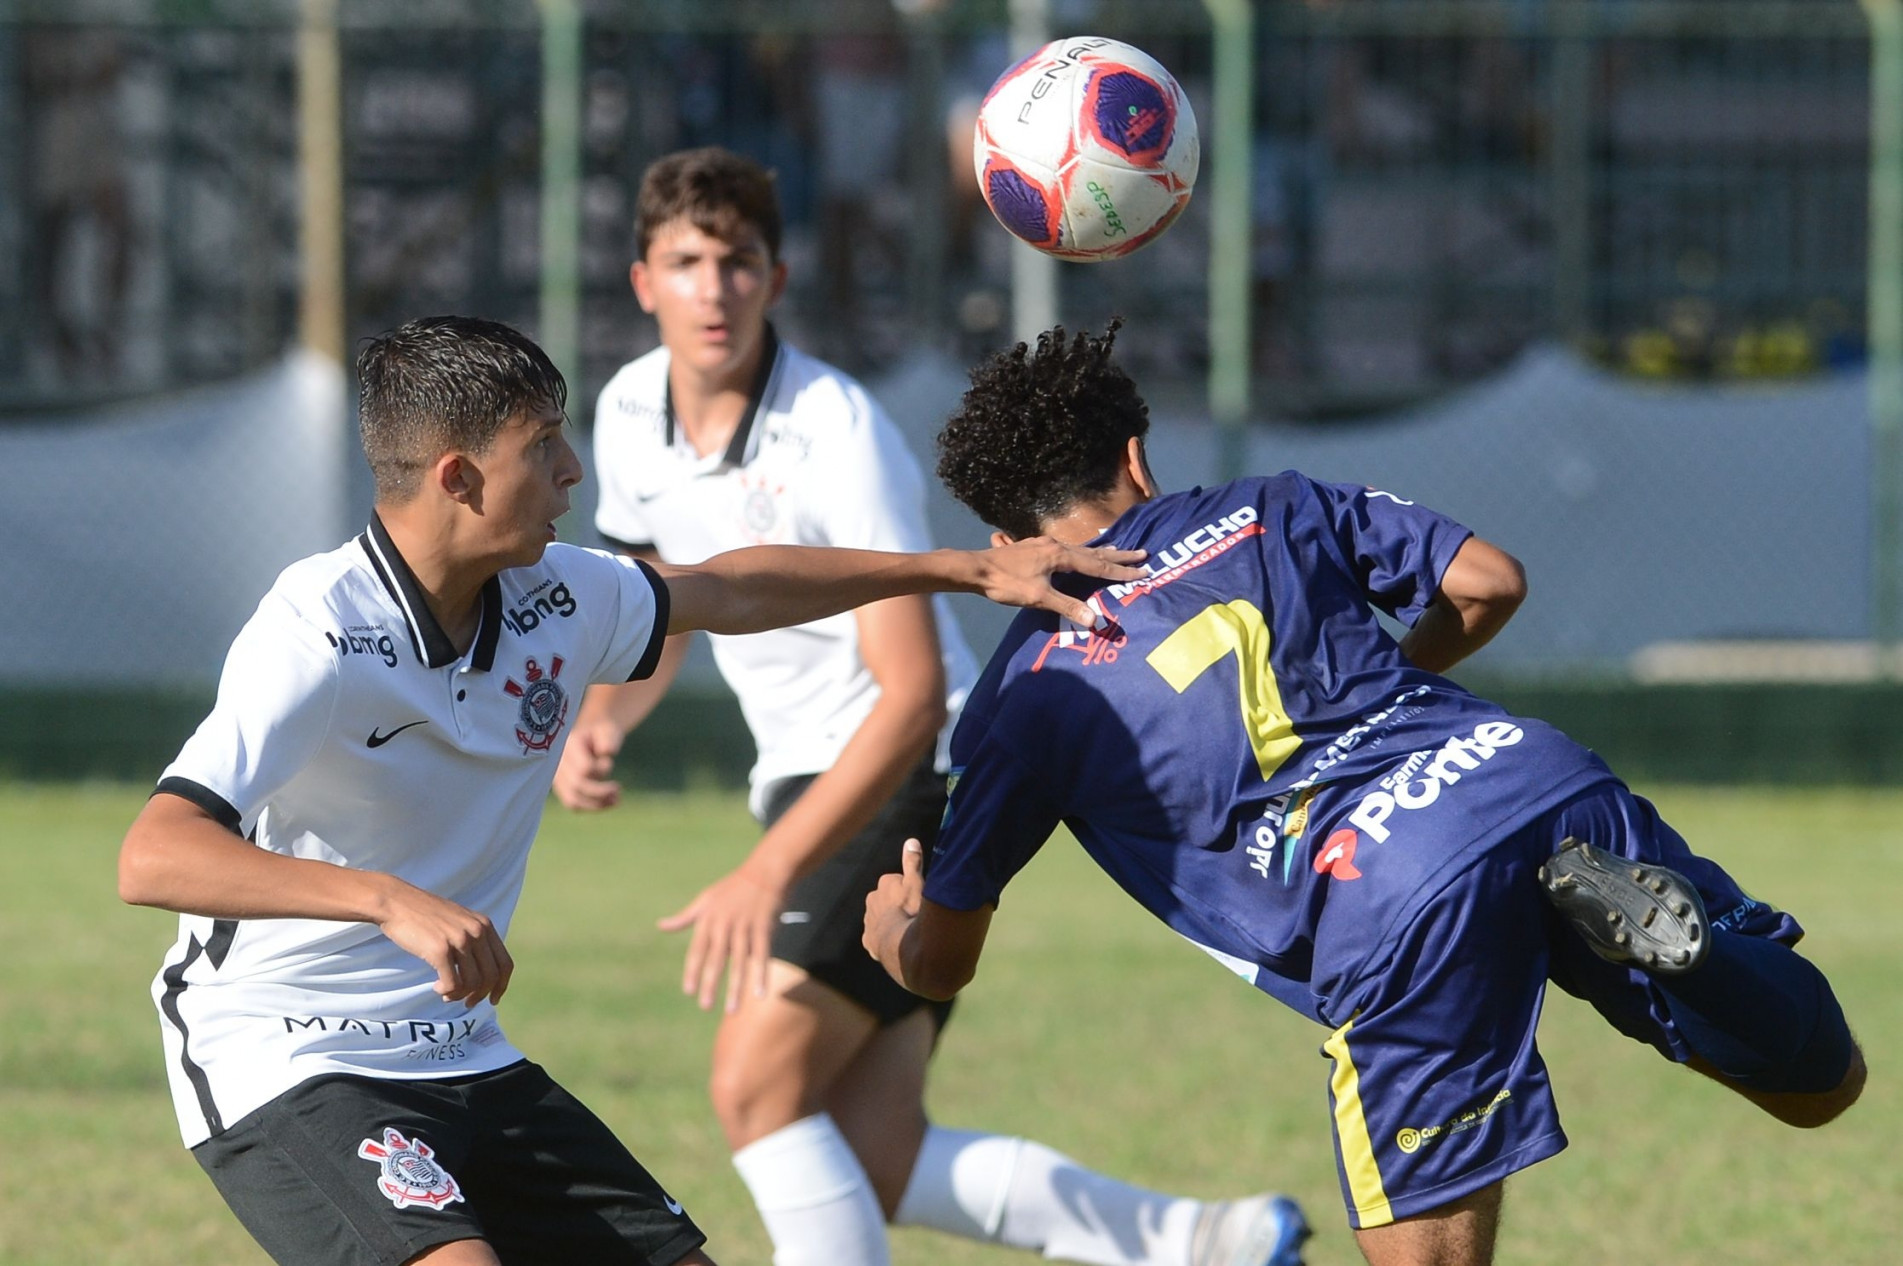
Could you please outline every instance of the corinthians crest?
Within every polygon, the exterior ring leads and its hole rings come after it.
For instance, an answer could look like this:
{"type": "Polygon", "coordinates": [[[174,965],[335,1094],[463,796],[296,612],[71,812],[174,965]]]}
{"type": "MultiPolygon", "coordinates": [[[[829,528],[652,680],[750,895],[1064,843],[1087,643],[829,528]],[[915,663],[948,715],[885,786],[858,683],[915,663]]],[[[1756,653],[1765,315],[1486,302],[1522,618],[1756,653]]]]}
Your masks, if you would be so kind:
{"type": "Polygon", "coordinates": [[[520,701],[519,720],[515,733],[525,752],[548,751],[565,721],[569,702],[567,692],[558,682],[563,666],[563,658],[554,655],[546,675],[535,659],[527,659],[525,668],[526,686],[519,684],[512,678],[506,679],[504,692],[520,701]]]}
{"type": "Polygon", "coordinates": [[[437,1209],[464,1200],[459,1184],[434,1158],[434,1151],[420,1139],[408,1140],[395,1128],[384,1127],[382,1143],[367,1138],[360,1143],[357,1155],[380,1165],[379,1188],[399,1210],[414,1204],[437,1209]]]}

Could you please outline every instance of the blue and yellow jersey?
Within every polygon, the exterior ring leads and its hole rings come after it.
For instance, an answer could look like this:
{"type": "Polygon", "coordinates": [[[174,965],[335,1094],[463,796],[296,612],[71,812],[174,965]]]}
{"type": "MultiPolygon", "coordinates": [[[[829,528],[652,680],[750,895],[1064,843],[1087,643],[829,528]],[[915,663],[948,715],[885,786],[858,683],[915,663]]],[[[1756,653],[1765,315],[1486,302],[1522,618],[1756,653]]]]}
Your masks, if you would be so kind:
{"type": "MultiPolygon", "coordinates": [[[[1130,509],[1094,543],[1148,550],[1147,579],[1096,589],[1089,600],[1113,622],[1108,633],[1085,632],[1046,613],[1024,612],[1011,627],[969,699],[952,744],[955,784],[945,825],[928,871],[926,897],[956,910],[996,903],[1003,888],[1062,821],[1121,886],[1171,927],[1298,1011],[1326,1020],[1336,968],[1315,948],[1332,887],[1370,879],[1385,895],[1372,912],[1391,927],[1465,850],[1610,774],[1592,755],[1541,723],[1523,719],[1406,660],[1376,610],[1409,626],[1433,600],[1443,574],[1470,532],[1452,520],[1389,493],[1286,473],[1161,497],[1130,509]]],[[[1356,937],[1364,945],[1383,929],[1363,926],[1356,937]]]]}

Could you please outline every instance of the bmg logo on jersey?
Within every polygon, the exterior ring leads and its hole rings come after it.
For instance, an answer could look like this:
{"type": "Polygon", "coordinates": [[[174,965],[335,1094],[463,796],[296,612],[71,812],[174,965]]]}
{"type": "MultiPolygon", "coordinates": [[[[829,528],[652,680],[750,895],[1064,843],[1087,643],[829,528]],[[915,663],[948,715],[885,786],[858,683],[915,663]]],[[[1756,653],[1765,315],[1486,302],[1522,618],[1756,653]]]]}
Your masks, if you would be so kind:
{"type": "Polygon", "coordinates": [[[523,605],[517,608],[505,608],[502,621],[518,636],[526,635],[541,625],[545,620],[557,617],[568,618],[574,614],[578,606],[564,582],[549,580],[524,596],[523,605]]]}
{"type": "Polygon", "coordinates": [[[358,625],[339,632],[326,631],[325,637],[341,656],[370,655],[381,658],[386,666],[394,668],[398,661],[394,639],[378,626],[358,625]]]}
{"type": "Polygon", "coordinates": [[[1477,726],[1470,738],[1453,737],[1430,756],[1418,752],[1387,780],[1391,788],[1368,793],[1348,816],[1347,820],[1377,842],[1385,842],[1392,834],[1385,824],[1395,812],[1422,809],[1435,803],[1443,788],[1458,783],[1463,774],[1477,769],[1501,749],[1520,743],[1525,734],[1521,728],[1506,721],[1486,721],[1477,726]]]}

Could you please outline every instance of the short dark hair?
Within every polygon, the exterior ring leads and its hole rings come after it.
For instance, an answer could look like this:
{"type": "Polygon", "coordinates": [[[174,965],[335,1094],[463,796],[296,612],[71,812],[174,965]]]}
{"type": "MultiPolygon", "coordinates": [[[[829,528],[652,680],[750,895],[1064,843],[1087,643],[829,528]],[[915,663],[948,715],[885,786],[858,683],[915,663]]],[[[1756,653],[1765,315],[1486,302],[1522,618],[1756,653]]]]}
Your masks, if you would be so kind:
{"type": "Polygon", "coordinates": [[[410,499],[420,488],[419,473],[450,448],[485,454],[507,422],[529,409],[565,408],[567,387],[560,372],[536,343],[509,325],[473,317],[439,316],[414,320],[364,342],[356,361],[360,392],[359,427],[364,453],[374,476],[377,501],[399,503],[410,499]]]}
{"type": "Polygon", "coordinates": [[[1120,320],[1113,319],[1100,338],[1081,331],[1068,339],[1062,325],[1038,335],[1035,354],[1023,343],[994,355],[970,373],[971,387],[938,436],[938,475],[950,492],[985,522],[1020,540],[1039,534],[1043,521],[1058,517],[1078,503],[1112,491],[1129,439],[1148,434],[1149,413],[1131,378],[1110,359],[1120,320]]]}
{"type": "Polygon", "coordinates": [[[665,225],[683,219],[709,235],[730,244],[743,240],[750,229],[759,231],[773,260],[778,260],[783,230],[774,174],[756,161],[717,146],[679,151],[653,162],[644,173],[636,198],[636,257],[644,260],[657,232],[665,225]]]}

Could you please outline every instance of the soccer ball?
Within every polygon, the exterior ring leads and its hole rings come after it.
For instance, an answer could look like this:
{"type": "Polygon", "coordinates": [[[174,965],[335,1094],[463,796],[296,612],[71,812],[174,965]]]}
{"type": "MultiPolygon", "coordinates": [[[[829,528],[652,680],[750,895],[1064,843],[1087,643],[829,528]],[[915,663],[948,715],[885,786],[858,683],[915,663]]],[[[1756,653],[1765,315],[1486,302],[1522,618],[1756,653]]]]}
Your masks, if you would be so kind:
{"type": "Polygon", "coordinates": [[[1184,92],[1167,70],[1141,50],[1109,38],[1084,36],[1051,42],[1006,71],[991,88],[979,110],[974,139],[974,161],[983,198],[1006,229],[1043,252],[1071,261],[1096,261],[1126,256],[1159,236],[1187,205],[1199,168],[1200,146],[1196,121],[1184,92]]]}

